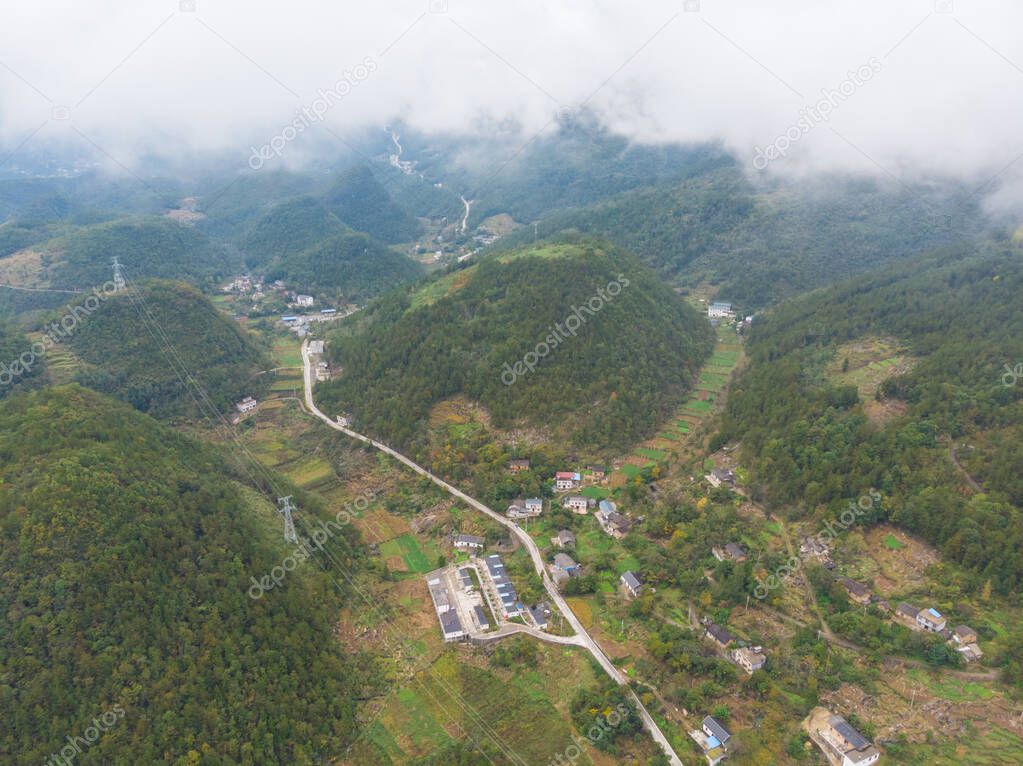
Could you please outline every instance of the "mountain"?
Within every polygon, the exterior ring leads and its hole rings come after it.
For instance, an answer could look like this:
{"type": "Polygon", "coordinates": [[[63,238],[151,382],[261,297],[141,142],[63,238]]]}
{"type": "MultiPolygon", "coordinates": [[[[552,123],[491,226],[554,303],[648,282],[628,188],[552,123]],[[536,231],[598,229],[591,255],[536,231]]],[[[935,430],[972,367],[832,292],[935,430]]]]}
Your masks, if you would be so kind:
{"type": "Polygon", "coordinates": [[[305,196],[278,204],[250,230],[241,243],[249,264],[265,269],[269,279],[280,279],[298,290],[338,298],[363,301],[420,278],[424,272],[419,264],[365,234],[353,231],[344,224],[315,197],[305,196]]]}
{"type": "Polygon", "coordinates": [[[389,244],[415,240],[422,232],[422,226],[394,202],[388,192],[377,180],[368,167],[360,165],[343,172],[322,198],[328,210],[348,226],[389,244]]]}
{"type": "Polygon", "coordinates": [[[57,286],[86,289],[102,285],[111,279],[111,258],[118,257],[129,279],[158,278],[183,280],[201,286],[213,286],[218,279],[228,275],[238,267],[225,248],[212,242],[203,234],[187,226],[159,216],[123,219],[86,227],[46,244],[51,265],[46,269],[50,283],[57,286]]]}
{"type": "MultiPolygon", "coordinates": [[[[550,237],[568,229],[604,238],[634,253],[666,278],[693,287],[706,281],[719,287],[719,297],[741,304],[748,309],[758,309],[813,288],[980,234],[984,218],[970,194],[956,187],[903,187],[877,181],[838,178],[756,188],[735,161],[694,167],[680,179],[612,195],[587,207],[546,216],[539,224],[539,234],[550,237]]],[[[534,237],[531,227],[508,237],[496,245],[498,249],[515,249],[534,237]]]]}
{"type": "MultiPolygon", "coordinates": [[[[0,570],[0,705],[5,717],[0,733],[0,761],[18,766],[41,763],[66,747],[64,762],[107,763],[323,763],[339,757],[354,734],[356,685],[362,672],[342,653],[331,625],[344,597],[314,562],[291,571],[282,587],[255,599],[246,594],[257,579],[293,552],[283,545],[273,505],[239,482],[243,472],[213,448],[182,435],[123,404],[74,385],[6,398],[0,405],[0,570]]],[[[361,555],[350,528],[326,543],[333,557],[355,567],[361,555]]]]}
{"type": "Polygon", "coordinates": [[[0,321],[0,397],[3,397],[20,388],[33,385],[38,381],[45,364],[44,358],[33,352],[33,343],[18,328],[8,321],[0,321]]]}
{"type": "Polygon", "coordinates": [[[344,233],[347,229],[336,216],[329,212],[319,200],[311,196],[304,196],[283,202],[275,206],[253,226],[239,244],[251,266],[261,266],[277,258],[284,258],[301,252],[328,239],[344,233]]]}
{"type": "Polygon", "coordinates": [[[139,409],[160,416],[173,416],[185,413],[197,414],[194,403],[181,378],[181,367],[198,381],[221,412],[230,411],[234,403],[245,395],[257,393],[260,384],[254,374],[270,366],[263,352],[250,336],[220,312],[197,290],[181,283],[154,281],[140,288],[109,296],[89,315],[77,325],[67,341],[71,350],[85,364],[77,379],[84,384],[127,401],[139,409]]]}
{"type": "Polygon", "coordinates": [[[989,580],[997,591],[1015,592],[1023,582],[1023,512],[1023,485],[1018,474],[1023,455],[1023,314],[1018,307],[1023,284],[1023,249],[1003,241],[987,241],[981,248],[964,245],[869,274],[788,302],[754,322],[749,348],[751,366],[730,395],[720,441],[741,440],[744,459],[751,465],[754,491],[774,511],[796,515],[840,509],[843,501],[877,490],[886,500],[870,521],[888,519],[929,539],[949,559],[975,571],[979,584],[989,580]]]}
{"type": "Polygon", "coordinates": [[[344,372],[318,394],[331,409],[350,409],[361,428],[401,443],[412,443],[434,403],[461,393],[488,407],[497,426],[524,424],[549,426],[575,439],[602,446],[629,440],[653,428],[690,386],[695,371],[712,346],[710,326],[633,257],[601,243],[580,241],[486,259],[470,268],[453,271],[412,291],[388,297],[358,320],[363,329],[349,338],[344,327],[327,344],[344,372]]]}
{"type": "Polygon", "coordinates": [[[324,294],[337,298],[342,296],[349,301],[362,302],[402,285],[415,281],[423,275],[423,269],[419,264],[366,235],[355,232],[348,232],[323,241],[304,251],[284,258],[267,269],[267,279],[283,279],[288,285],[317,294],[324,294]]]}

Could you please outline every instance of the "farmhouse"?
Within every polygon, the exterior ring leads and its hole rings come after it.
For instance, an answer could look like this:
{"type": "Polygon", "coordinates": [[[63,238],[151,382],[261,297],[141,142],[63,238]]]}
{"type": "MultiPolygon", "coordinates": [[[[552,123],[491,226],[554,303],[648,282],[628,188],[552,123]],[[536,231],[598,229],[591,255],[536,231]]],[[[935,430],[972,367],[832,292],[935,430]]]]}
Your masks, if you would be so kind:
{"type": "Polygon", "coordinates": [[[934,607],[919,611],[916,620],[920,628],[926,631],[938,633],[945,629],[947,621],[934,607]]]}
{"type": "Polygon", "coordinates": [[[871,598],[871,592],[868,587],[847,577],[843,577],[838,579],[847,592],[851,600],[860,605],[869,605],[871,598]]]}
{"type": "Polygon", "coordinates": [[[808,720],[808,727],[811,737],[826,755],[829,761],[837,766],[868,766],[878,761],[880,754],[873,744],[847,722],[843,717],[833,714],[822,708],[816,708],[811,714],[808,720]]]}
{"type": "Polygon", "coordinates": [[[554,558],[554,567],[566,573],[570,576],[577,576],[582,574],[581,566],[565,553],[558,552],[554,558]]]}
{"type": "Polygon", "coordinates": [[[822,542],[816,537],[809,536],[804,537],[800,545],[800,554],[811,556],[822,562],[830,558],[830,552],[828,546],[822,542]]]}
{"type": "Polygon", "coordinates": [[[555,476],[555,485],[558,490],[569,490],[578,488],[581,482],[581,477],[579,473],[575,472],[566,472],[557,472],[555,476]]]}
{"type": "Polygon", "coordinates": [[[551,538],[551,543],[560,548],[574,548],[576,544],[576,538],[574,534],[571,530],[564,529],[559,531],[557,535],[551,538]]]}
{"type": "Polygon", "coordinates": [[[714,623],[710,623],[705,630],[705,635],[721,649],[725,649],[734,641],[734,637],[724,628],[714,623]]]}
{"type": "Polygon", "coordinates": [[[252,396],[247,396],[235,405],[237,410],[241,413],[245,413],[250,411],[257,407],[258,403],[252,396]]]}
{"type": "Polygon", "coordinates": [[[508,464],[508,469],[513,473],[518,473],[530,470],[530,461],[527,459],[511,459],[508,464]]]}
{"type": "Polygon", "coordinates": [[[499,599],[504,618],[511,618],[521,614],[523,607],[518,601],[518,596],[510,580],[507,576],[503,562],[498,554],[490,554],[484,560],[487,571],[499,599]]]}
{"type": "Polygon", "coordinates": [[[762,647],[756,646],[751,648],[743,647],[732,651],[732,656],[737,664],[745,670],[748,674],[752,674],[756,670],[762,669],[766,661],[766,657],[762,652],[762,647]]]}
{"type": "Polygon", "coordinates": [[[628,571],[621,575],[620,580],[621,586],[629,598],[635,598],[639,596],[643,586],[641,580],[632,571],[628,571]]]}
{"type": "Polygon", "coordinates": [[[953,640],[960,645],[964,645],[978,642],[978,637],[976,631],[968,626],[964,625],[958,625],[953,632],[953,640]]]}
{"type": "Polygon", "coordinates": [[[730,303],[724,302],[713,302],[708,306],[708,310],[707,314],[709,318],[734,318],[735,314],[730,303]]]}
{"type": "Polygon", "coordinates": [[[920,610],[905,602],[902,602],[897,605],[895,612],[896,617],[911,627],[916,629],[917,623],[917,619],[920,610]]]}
{"type": "Polygon", "coordinates": [[[730,560],[741,563],[747,561],[747,554],[744,548],[736,542],[730,542],[722,548],[712,548],[712,553],[717,560],[722,561],[730,560]]]}
{"type": "Polygon", "coordinates": [[[314,304],[314,300],[313,296],[300,294],[296,296],[295,301],[296,304],[301,307],[310,307],[314,304]]]}
{"type": "Polygon", "coordinates": [[[509,505],[506,512],[507,516],[511,519],[516,519],[534,517],[539,516],[542,512],[542,501],[538,498],[530,498],[529,500],[517,499],[512,501],[509,505]]]}
{"type": "Polygon", "coordinates": [[[607,478],[608,474],[608,470],[606,466],[602,465],[588,465],[587,469],[590,473],[593,479],[600,480],[607,478]]]}
{"type": "Polygon", "coordinates": [[[486,612],[481,605],[475,605],[473,608],[473,616],[478,628],[481,630],[487,630],[491,627],[490,622],[486,614],[486,612]]]}
{"type": "Polygon", "coordinates": [[[541,602],[529,608],[529,614],[538,629],[545,630],[548,626],[550,617],[552,613],[549,605],[545,602],[541,602]]]}
{"type": "Polygon", "coordinates": [[[726,484],[730,486],[734,486],[736,482],[736,477],[733,471],[729,469],[714,469],[704,477],[712,486],[716,488],[726,484]]]}
{"type": "Polygon", "coordinates": [[[456,610],[452,607],[450,595],[446,586],[440,577],[434,576],[427,580],[428,589],[436,611],[443,635],[444,641],[458,641],[466,635],[456,610]]]}
{"type": "Polygon", "coordinates": [[[455,548],[466,550],[482,550],[485,544],[485,538],[477,536],[463,534],[459,534],[455,536],[453,543],[455,548]]]}
{"type": "Polygon", "coordinates": [[[462,639],[466,634],[455,611],[448,611],[439,615],[439,619],[445,643],[462,639]]]}
{"type": "Polygon", "coordinates": [[[562,502],[562,506],[578,514],[584,514],[588,513],[589,501],[587,497],[576,495],[565,497],[562,502]]]}
{"type": "Polygon", "coordinates": [[[625,537],[631,529],[632,523],[623,515],[613,511],[609,512],[602,510],[598,510],[594,515],[604,532],[616,539],[621,539],[625,537]]]}
{"type": "Polygon", "coordinates": [[[728,756],[728,742],[731,738],[730,733],[713,717],[707,716],[703,720],[701,729],[690,731],[690,737],[696,741],[705,755],[710,766],[714,766],[728,756]]]}

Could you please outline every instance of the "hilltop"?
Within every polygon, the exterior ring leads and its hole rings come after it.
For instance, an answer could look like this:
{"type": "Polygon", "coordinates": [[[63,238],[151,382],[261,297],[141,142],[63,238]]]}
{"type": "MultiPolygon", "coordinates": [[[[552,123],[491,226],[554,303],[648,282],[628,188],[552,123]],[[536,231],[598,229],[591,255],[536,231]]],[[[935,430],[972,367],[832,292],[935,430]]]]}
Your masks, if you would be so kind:
{"type": "Polygon", "coordinates": [[[330,339],[331,355],[344,369],[340,378],[326,385],[318,396],[328,407],[351,410],[361,428],[399,442],[412,442],[433,405],[460,393],[487,406],[497,426],[539,425],[595,447],[628,440],[653,428],[690,387],[696,369],[711,349],[710,325],[631,256],[601,243],[581,242],[538,250],[526,249],[442,276],[411,291],[389,297],[358,320],[356,333],[349,337],[345,327],[330,339]]]}
{"type": "MultiPolygon", "coordinates": [[[[0,405],[0,523],[5,532],[0,547],[0,630],[6,638],[0,649],[0,672],[5,724],[0,731],[0,753],[5,764],[38,764],[68,744],[68,737],[91,738],[84,759],[99,763],[269,763],[314,763],[339,757],[355,729],[354,704],[360,672],[332,638],[333,609],[341,608],[342,597],[313,562],[291,573],[282,588],[254,601],[247,593],[253,578],[269,571],[287,555],[272,504],[239,482],[242,472],[211,447],[184,436],[121,403],[74,385],[6,398],[0,405]],[[109,724],[100,738],[86,734],[96,717],[109,724]]],[[[359,551],[351,529],[330,539],[332,555],[354,563],[359,551]]]]}
{"type": "Polygon", "coordinates": [[[369,168],[365,166],[357,166],[340,174],[336,181],[324,195],[324,203],[329,210],[348,226],[389,244],[414,240],[422,231],[421,225],[394,202],[387,190],[378,182],[369,168]]]}
{"type": "Polygon", "coordinates": [[[251,266],[264,269],[269,279],[281,279],[294,288],[316,294],[359,301],[367,300],[395,287],[414,281],[424,274],[419,264],[366,234],[354,231],[346,226],[316,198],[307,196],[281,203],[264,216],[245,237],[241,245],[251,266]]]}
{"type": "Polygon", "coordinates": [[[233,403],[247,394],[254,393],[259,381],[253,375],[268,366],[264,352],[248,334],[220,312],[197,290],[181,283],[154,281],[136,290],[110,296],[90,315],[78,325],[67,341],[70,348],[84,364],[77,377],[84,384],[127,401],[139,409],[160,416],[172,416],[186,413],[197,414],[193,401],[168,354],[200,383],[221,412],[230,411],[233,403]]]}

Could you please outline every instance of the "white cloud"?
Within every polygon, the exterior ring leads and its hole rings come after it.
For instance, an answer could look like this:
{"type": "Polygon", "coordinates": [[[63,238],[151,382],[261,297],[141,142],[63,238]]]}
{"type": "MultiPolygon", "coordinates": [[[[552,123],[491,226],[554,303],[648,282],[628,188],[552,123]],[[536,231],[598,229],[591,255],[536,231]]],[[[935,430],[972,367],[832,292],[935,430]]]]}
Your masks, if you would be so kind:
{"type": "Polygon", "coordinates": [[[699,12],[686,12],[686,0],[646,0],[642,3],[577,0],[500,3],[459,0],[401,0],[380,5],[320,0],[196,0],[196,12],[180,12],[178,0],[79,3],[39,0],[8,9],[0,35],[0,136],[11,149],[41,125],[30,145],[91,140],[124,161],[146,150],[171,155],[202,150],[236,152],[242,166],[252,145],[266,142],[346,70],[369,56],[379,64],[377,71],[328,113],[322,124],[339,133],[400,118],[422,130],[470,132],[513,118],[528,132],[544,126],[560,107],[587,104],[615,128],[644,141],[721,141],[748,159],[797,120],[800,112],[873,57],[881,71],[836,108],[830,120],[802,137],[771,171],[859,170],[896,176],[949,174],[979,184],[1002,172],[989,189],[1019,189],[1023,162],[1005,167],[1023,151],[1023,6],[1012,0],[955,0],[953,13],[942,12],[949,0],[793,0],[771,3],[742,0],[703,0],[699,12]],[[71,121],[51,120],[54,106],[69,106],[71,121]]]}

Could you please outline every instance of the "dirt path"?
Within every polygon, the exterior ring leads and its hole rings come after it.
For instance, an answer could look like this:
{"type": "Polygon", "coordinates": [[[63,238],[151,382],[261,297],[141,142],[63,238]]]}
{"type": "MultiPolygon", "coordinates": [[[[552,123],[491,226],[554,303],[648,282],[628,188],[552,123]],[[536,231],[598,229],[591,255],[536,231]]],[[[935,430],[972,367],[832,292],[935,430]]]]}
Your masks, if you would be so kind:
{"type": "Polygon", "coordinates": [[[979,493],[985,491],[963,467],[958,460],[958,447],[954,442],[950,441],[948,453],[950,460],[955,468],[963,477],[974,491],[979,493]]]}

